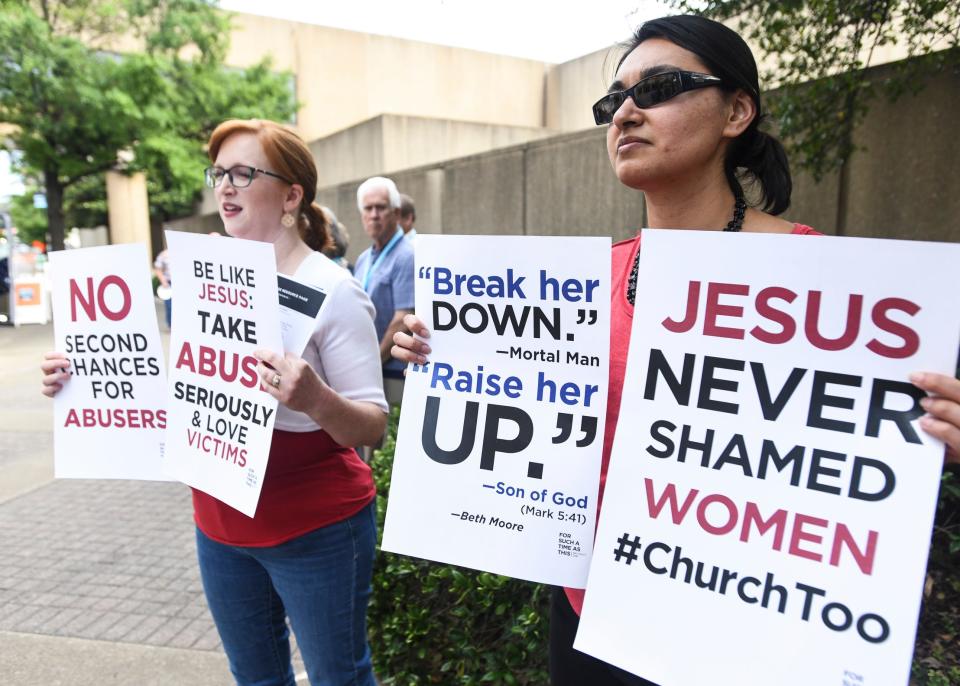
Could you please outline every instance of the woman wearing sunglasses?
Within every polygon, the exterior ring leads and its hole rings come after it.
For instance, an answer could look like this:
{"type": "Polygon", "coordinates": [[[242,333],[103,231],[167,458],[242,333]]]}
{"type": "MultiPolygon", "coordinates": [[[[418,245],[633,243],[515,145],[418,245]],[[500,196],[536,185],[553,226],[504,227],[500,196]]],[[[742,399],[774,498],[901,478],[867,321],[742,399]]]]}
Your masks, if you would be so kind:
{"type": "MultiPolygon", "coordinates": [[[[272,121],[232,120],[218,126],[208,141],[212,166],[206,170],[206,183],[214,189],[225,230],[234,238],[273,243],[278,271],[323,289],[328,296],[302,358],[279,351],[257,351],[262,387],[279,401],[268,466],[256,515],[252,519],[198,490],[193,492],[198,558],[206,597],[237,683],[243,686],[294,686],[286,618],[290,620],[311,684],[375,685],[366,635],[366,609],[370,593],[375,541],[375,490],[370,469],[351,446],[375,444],[387,424],[379,354],[371,301],[349,273],[309,246],[323,248],[331,241],[323,211],[314,201],[318,173],[309,149],[295,133],[272,121]]],[[[51,353],[43,363],[45,395],[53,396],[67,379],[69,363],[62,354],[51,353]]]]}
{"type": "MultiPolygon", "coordinates": [[[[648,226],[656,228],[807,234],[816,234],[812,228],[777,217],[789,207],[792,180],[781,143],[758,128],[765,116],[760,98],[756,63],[747,45],[735,32],[718,23],[697,16],[675,16],[650,21],[641,26],[626,45],[609,92],[592,107],[597,125],[607,125],[607,149],[614,172],[621,183],[644,193],[648,226]],[[760,207],[748,207],[740,180],[754,184],[760,207]]],[[[600,488],[602,494],[620,405],[634,302],[645,294],[636,292],[640,236],[613,246],[610,377],[600,488]]],[[[581,589],[556,590],[552,600],[550,632],[550,673],[553,686],[651,683],[572,649],[584,595],[581,589]]],[[[921,420],[922,427],[948,444],[948,459],[960,461],[960,380],[936,374],[918,375],[913,381],[935,397],[925,406],[930,416],[921,420]]],[[[398,332],[393,357],[422,364],[430,350],[428,344],[398,332]]],[[[424,338],[430,333],[416,316],[408,315],[404,324],[424,338]]]]}

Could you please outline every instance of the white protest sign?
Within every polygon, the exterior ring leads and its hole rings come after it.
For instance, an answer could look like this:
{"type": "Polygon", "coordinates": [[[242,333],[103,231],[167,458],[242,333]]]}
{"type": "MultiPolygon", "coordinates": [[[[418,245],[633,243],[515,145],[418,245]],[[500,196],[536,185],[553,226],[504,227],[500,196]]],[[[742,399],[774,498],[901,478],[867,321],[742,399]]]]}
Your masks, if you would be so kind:
{"type": "Polygon", "coordinates": [[[467,237],[419,235],[416,253],[416,310],[432,332],[430,363],[408,369],[382,548],[391,551],[540,582],[583,587],[585,583],[594,528],[607,390],[609,329],[610,240],[598,238],[467,237]]]}
{"type": "Polygon", "coordinates": [[[54,471],[57,478],[105,478],[168,480],[162,469],[162,444],[166,421],[164,363],[144,244],[123,244],[50,253],[54,321],[55,347],[70,359],[72,377],[54,398],[54,471]]]}
{"type": "Polygon", "coordinates": [[[870,685],[907,684],[944,448],[919,428],[921,391],[908,382],[914,370],[954,374],[960,336],[956,268],[960,261],[959,245],[865,239],[645,230],[623,398],[576,648],[665,686],[726,683],[744,686],[870,685]]]}
{"type": "Polygon", "coordinates": [[[263,348],[279,351],[282,347],[274,250],[270,243],[167,231],[167,240],[171,257],[171,279],[174,299],[168,391],[168,421],[165,464],[169,474],[252,517],[255,513],[270,450],[277,403],[268,393],[261,391],[254,349],[263,348]]]}

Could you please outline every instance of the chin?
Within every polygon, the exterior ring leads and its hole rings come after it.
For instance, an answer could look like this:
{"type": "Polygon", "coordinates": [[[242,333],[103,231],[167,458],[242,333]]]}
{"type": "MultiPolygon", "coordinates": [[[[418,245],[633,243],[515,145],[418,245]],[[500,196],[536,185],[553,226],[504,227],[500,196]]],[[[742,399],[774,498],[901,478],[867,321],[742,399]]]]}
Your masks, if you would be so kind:
{"type": "Polygon", "coordinates": [[[634,165],[628,164],[615,165],[614,171],[621,184],[630,188],[637,190],[644,190],[649,184],[651,177],[649,170],[639,169],[634,165]]]}

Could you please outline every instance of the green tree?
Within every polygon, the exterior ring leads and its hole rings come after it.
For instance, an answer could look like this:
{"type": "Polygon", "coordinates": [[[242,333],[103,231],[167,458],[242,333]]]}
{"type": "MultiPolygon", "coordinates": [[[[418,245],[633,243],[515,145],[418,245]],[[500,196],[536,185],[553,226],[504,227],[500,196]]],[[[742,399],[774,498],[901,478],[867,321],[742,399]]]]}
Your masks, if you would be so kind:
{"type": "Polygon", "coordinates": [[[37,175],[47,195],[47,222],[54,248],[62,248],[66,211],[95,213],[103,207],[102,173],[116,166],[118,153],[127,152],[127,171],[146,170],[153,214],[159,220],[188,212],[198,197],[204,163],[203,145],[216,122],[235,116],[288,120],[296,108],[287,75],[274,73],[266,62],[246,70],[227,70],[223,65],[229,33],[229,18],[206,0],[0,0],[0,121],[14,126],[9,138],[22,153],[22,170],[37,175]]]}
{"type": "Polygon", "coordinates": [[[9,210],[13,224],[17,229],[19,242],[30,243],[35,240],[44,240],[47,232],[47,223],[44,209],[35,208],[33,197],[35,191],[29,191],[22,195],[11,198],[9,210]]]}
{"type": "Polygon", "coordinates": [[[684,11],[699,13],[723,21],[729,20],[761,53],[759,62],[771,65],[760,79],[769,87],[784,86],[769,105],[792,157],[817,180],[839,168],[842,186],[846,185],[847,161],[854,152],[853,131],[869,109],[870,101],[877,96],[895,99],[905,93],[919,91],[929,76],[949,67],[960,67],[960,3],[946,0],[716,0],[674,0],[673,5],[684,11]],[[879,49],[897,44],[911,59],[895,63],[879,78],[865,73],[865,69],[875,64],[879,49]]]}

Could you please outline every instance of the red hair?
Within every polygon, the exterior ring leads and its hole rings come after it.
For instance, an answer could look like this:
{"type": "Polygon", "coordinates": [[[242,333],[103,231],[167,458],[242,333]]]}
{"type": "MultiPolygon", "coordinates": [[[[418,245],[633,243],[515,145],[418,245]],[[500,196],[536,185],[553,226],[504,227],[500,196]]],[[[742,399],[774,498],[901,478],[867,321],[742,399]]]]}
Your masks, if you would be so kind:
{"type": "Polygon", "coordinates": [[[304,141],[292,129],[272,121],[255,119],[243,120],[234,119],[223,122],[212,133],[208,143],[208,157],[214,163],[224,141],[232,135],[239,133],[250,133],[255,134],[272,168],[273,172],[301,186],[304,192],[299,209],[299,230],[302,238],[312,250],[319,251],[333,244],[328,222],[319,205],[315,201],[318,176],[313,156],[304,141]]]}

